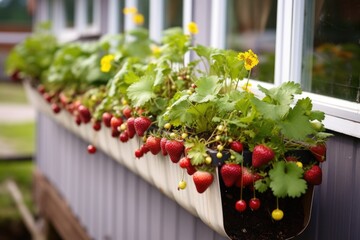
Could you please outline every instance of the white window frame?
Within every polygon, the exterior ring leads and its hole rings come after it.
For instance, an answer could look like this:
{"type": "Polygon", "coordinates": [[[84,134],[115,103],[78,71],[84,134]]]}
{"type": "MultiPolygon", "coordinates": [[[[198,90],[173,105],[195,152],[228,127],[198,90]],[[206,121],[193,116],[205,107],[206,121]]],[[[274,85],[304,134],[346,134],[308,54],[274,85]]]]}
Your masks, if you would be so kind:
{"type": "Polygon", "coordinates": [[[36,22],[47,21],[52,21],[53,30],[54,34],[56,34],[60,42],[66,42],[73,41],[83,36],[93,35],[97,35],[100,33],[101,11],[100,1],[96,0],[93,1],[94,6],[93,9],[93,24],[89,25],[87,23],[87,0],[78,0],[74,2],[75,13],[74,20],[74,27],[65,27],[65,16],[64,1],[62,0],[52,1],[52,16],[49,16],[48,8],[49,6],[49,0],[42,0],[39,5],[40,11],[38,11],[36,18],[36,22]]]}
{"type": "MultiPolygon", "coordinates": [[[[281,84],[288,81],[301,82],[302,43],[303,38],[304,12],[305,0],[278,0],[277,13],[275,63],[275,71],[274,84],[265,83],[251,79],[253,86],[260,84],[265,87],[279,86],[281,84]]],[[[325,112],[325,118],[324,123],[327,129],[355,137],[360,138],[360,104],[344,100],[312,93],[308,92],[304,92],[300,97],[308,97],[312,99],[314,109],[325,112]]],[[[226,1],[220,0],[212,0],[212,24],[211,47],[225,48],[226,10],[226,1]]]]}

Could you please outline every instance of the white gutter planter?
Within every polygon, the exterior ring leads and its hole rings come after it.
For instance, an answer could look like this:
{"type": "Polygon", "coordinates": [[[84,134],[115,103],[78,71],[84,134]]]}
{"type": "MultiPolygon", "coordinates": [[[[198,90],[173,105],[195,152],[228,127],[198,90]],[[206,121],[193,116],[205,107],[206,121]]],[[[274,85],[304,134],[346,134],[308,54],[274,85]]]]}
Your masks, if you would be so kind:
{"type": "MultiPolygon", "coordinates": [[[[75,122],[71,114],[64,110],[57,114],[53,113],[50,106],[41,96],[36,90],[32,88],[28,82],[24,82],[24,86],[28,97],[35,108],[39,111],[45,113],[70,131],[79,136],[87,142],[94,145],[110,156],[120,164],[124,165],[133,172],[138,175],[157,188],[164,194],[175,201],[195,216],[197,216],[211,228],[223,236],[226,236],[232,239],[241,239],[236,232],[247,232],[246,239],[262,239],[256,235],[257,229],[246,229],[241,225],[248,219],[243,217],[252,214],[256,218],[258,213],[255,211],[248,210],[245,216],[234,209],[235,203],[239,198],[239,188],[232,187],[227,189],[224,184],[219,173],[220,167],[216,168],[213,184],[203,193],[199,194],[196,189],[191,176],[186,173],[186,170],[182,169],[176,164],[170,161],[169,157],[159,154],[155,156],[149,152],[141,158],[137,159],[134,154],[135,149],[140,147],[141,139],[136,136],[125,143],[120,142],[118,138],[112,137],[110,129],[103,126],[99,131],[94,131],[90,123],[78,126],[75,122]],[[187,186],[185,190],[177,190],[178,182],[183,179],[187,182],[187,186]]],[[[296,216],[300,226],[294,233],[287,237],[288,240],[299,234],[305,229],[309,222],[311,213],[313,190],[311,186],[305,195],[295,200],[290,198],[290,204],[298,204],[298,208],[303,208],[303,212],[302,216],[296,216]]],[[[271,218],[270,213],[268,216],[270,222],[276,226],[280,226],[286,220],[275,222],[271,218]]],[[[244,191],[244,197],[248,201],[252,196],[252,192],[248,191],[244,191]]],[[[275,200],[270,201],[261,201],[264,206],[270,206],[275,200]]],[[[281,204],[286,205],[287,199],[280,199],[281,204]]],[[[274,205],[270,207],[274,209],[274,205]]],[[[286,218],[288,213],[285,213],[286,218]]]]}

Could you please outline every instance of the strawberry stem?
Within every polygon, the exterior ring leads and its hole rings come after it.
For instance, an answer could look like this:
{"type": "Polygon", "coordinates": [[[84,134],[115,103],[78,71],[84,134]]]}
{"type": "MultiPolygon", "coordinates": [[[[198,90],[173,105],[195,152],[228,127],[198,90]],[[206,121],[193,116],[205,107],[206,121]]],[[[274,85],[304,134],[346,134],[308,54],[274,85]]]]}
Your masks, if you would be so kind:
{"type": "MultiPolygon", "coordinates": [[[[241,161],[241,182],[240,187],[241,185],[240,194],[240,200],[242,200],[243,190],[243,162],[245,161],[241,161]]],[[[243,156],[243,151],[242,154],[243,156]]]]}

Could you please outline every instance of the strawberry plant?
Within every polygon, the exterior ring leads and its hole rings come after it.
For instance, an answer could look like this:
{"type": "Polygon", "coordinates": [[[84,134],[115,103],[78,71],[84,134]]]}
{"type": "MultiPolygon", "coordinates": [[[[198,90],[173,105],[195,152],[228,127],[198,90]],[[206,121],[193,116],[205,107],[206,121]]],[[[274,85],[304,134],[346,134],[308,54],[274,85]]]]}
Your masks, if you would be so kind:
{"type": "MultiPolygon", "coordinates": [[[[253,69],[260,62],[256,54],[250,50],[240,53],[230,50],[217,49],[195,44],[193,36],[197,31],[192,23],[191,35],[184,34],[181,28],[166,29],[161,43],[157,44],[150,40],[147,29],[139,28],[114,36],[105,36],[97,42],[89,43],[70,43],[60,46],[54,45],[54,49],[39,49],[44,55],[58,48],[53,58],[35,73],[28,72],[19,65],[18,70],[36,79],[49,74],[38,87],[39,92],[47,102],[51,104],[54,113],[58,113],[63,107],[73,116],[77,124],[92,124],[94,131],[98,131],[103,127],[110,128],[112,137],[116,137],[120,144],[126,144],[131,138],[138,137],[139,146],[133,150],[133,158],[141,158],[148,153],[166,158],[173,164],[178,164],[181,170],[191,176],[194,185],[198,193],[204,193],[209,187],[213,187],[214,176],[219,173],[219,179],[226,189],[239,191],[232,206],[240,215],[259,210],[268,202],[259,196],[272,196],[276,201],[270,214],[273,220],[280,221],[286,214],[279,204],[279,199],[302,197],[311,186],[320,184],[322,180],[322,173],[319,165],[326,160],[326,139],[332,135],[326,133],[323,125],[324,113],[313,109],[311,98],[301,98],[302,89],[298,83],[287,82],[269,89],[259,86],[255,89],[251,89],[249,80],[253,69]],[[185,65],[185,55],[190,52],[195,56],[194,60],[185,65]],[[298,152],[307,152],[306,158],[302,157],[298,152]]],[[[19,63],[26,62],[25,56],[19,54],[21,47],[18,47],[9,59],[23,58],[19,63]]],[[[181,178],[176,189],[186,190],[187,183],[181,178]]],[[[92,154],[96,152],[96,146],[90,144],[87,151],[92,154]]]]}
{"type": "Polygon", "coordinates": [[[50,26],[49,22],[37,25],[34,33],[12,49],[7,58],[5,65],[5,70],[8,75],[16,78],[17,79],[26,79],[31,80],[32,84],[36,85],[46,80],[48,76],[48,72],[49,68],[53,61],[54,54],[58,50],[60,46],[55,36],[50,33],[50,26]]]}

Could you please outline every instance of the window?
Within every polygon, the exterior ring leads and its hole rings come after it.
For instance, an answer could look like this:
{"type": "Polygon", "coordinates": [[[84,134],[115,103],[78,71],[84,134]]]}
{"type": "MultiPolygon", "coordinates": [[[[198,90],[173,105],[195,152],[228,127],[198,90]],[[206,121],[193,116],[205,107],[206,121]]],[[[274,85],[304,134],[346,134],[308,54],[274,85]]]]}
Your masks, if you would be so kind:
{"type": "MultiPolygon", "coordinates": [[[[360,79],[359,72],[360,67],[359,62],[360,27],[359,23],[360,15],[360,4],[355,0],[252,0],[212,0],[211,41],[211,46],[244,51],[249,48],[259,55],[260,61],[257,75],[252,74],[254,87],[258,84],[268,88],[286,81],[294,81],[300,83],[304,89],[303,96],[311,98],[315,109],[326,112],[326,117],[324,122],[328,129],[360,138],[360,124],[359,83],[360,79]],[[276,54],[275,63],[269,61],[267,55],[276,54]],[[265,46],[272,45],[271,52],[265,46]],[[249,27],[244,28],[243,21],[249,27]],[[264,69],[264,61],[266,66],[273,65],[264,69]],[[276,72],[274,74],[270,73],[269,69],[276,72]],[[272,7],[264,7],[270,3],[272,7]],[[254,23],[261,22],[260,26],[254,23]]],[[[206,16],[201,21],[207,21],[206,16]]]]}
{"type": "Polygon", "coordinates": [[[255,68],[252,74],[252,78],[262,81],[274,83],[275,51],[276,27],[277,4],[276,0],[255,1],[251,0],[228,0],[226,8],[226,25],[225,44],[227,49],[232,49],[238,51],[244,51],[251,49],[258,54],[260,61],[259,67],[255,68]]]}
{"type": "Polygon", "coordinates": [[[360,102],[360,3],[352,0],[330,0],[320,1],[306,0],[305,5],[304,42],[303,51],[303,80],[302,84],[304,89],[311,92],[355,102],[360,102]]]}
{"type": "Polygon", "coordinates": [[[144,24],[142,25],[143,27],[148,29],[149,27],[149,12],[150,8],[149,3],[151,1],[139,1],[138,4],[138,12],[142,14],[144,17],[144,24]]]}
{"type": "Polygon", "coordinates": [[[164,19],[163,23],[164,25],[164,29],[166,29],[172,27],[177,27],[182,26],[183,18],[183,0],[164,0],[164,19]]]}
{"type": "Polygon", "coordinates": [[[64,3],[65,21],[65,27],[69,28],[73,28],[74,27],[75,7],[75,2],[72,0],[65,0],[64,3]]]}
{"type": "Polygon", "coordinates": [[[88,26],[89,26],[93,25],[94,21],[93,15],[94,11],[94,4],[93,0],[87,0],[87,5],[86,3],[87,9],[87,20],[86,22],[88,26]]]}
{"type": "Polygon", "coordinates": [[[32,24],[32,18],[28,9],[27,8],[27,1],[25,0],[0,0],[0,28],[4,31],[14,30],[21,31],[27,31],[31,30],[32,24]]]}

